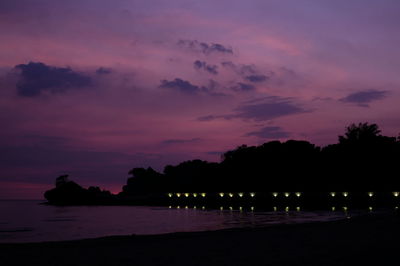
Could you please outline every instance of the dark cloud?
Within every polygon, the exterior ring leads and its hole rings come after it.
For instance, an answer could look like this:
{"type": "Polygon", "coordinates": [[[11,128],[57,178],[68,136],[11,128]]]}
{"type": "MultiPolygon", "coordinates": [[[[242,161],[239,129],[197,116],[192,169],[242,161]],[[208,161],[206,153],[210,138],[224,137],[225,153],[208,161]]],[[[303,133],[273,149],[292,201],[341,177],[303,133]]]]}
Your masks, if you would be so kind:
{"type": "Polygon", "coordinates": [[[101,67],[96,70],[96,74],[102,75],[106,74],[110,74],[112,72],[110,68],[107,68],[101,67]]]}
{"type": "Polygon", "coordinates": [[[15,69],[20,70],[20,79],[16,85],[18,95],[28,97],[38,96],[44,92],[57,93],[63,92],[69,89],[85,87],[91,85],[92,81],[90,77],[84,75],[74,71],[68,67],[66,68],[49,66],[43,63],[31,62],[27,64],[22,64],[15,66],[15,69]]]}
{"type": "Polygon", "coordinates": [[[259,82],[263,82],[270,78],[264,75],[248,75],[250,76],[245,76],[245,79],[251,82],[257,83],[259,82]]]}
{"type": "Polygon", "coordinates": [[[247,120],[264,121],[274,119],[279,117],[303,113],[310,112],[310,110],[306,110],[299,106],[294,103],[291,98],[283,98],[275,96],[271,96],[251,101],[245,103],[234,110],[235,112],[231,114],[223,115],[213,115],[203,116],[196,119],[199,121],[209,121],[217,119],[230,119],[239,118],[247,120]]]}
{"type": "Polygon", "coordinates": [[[170,139],[162,141],[162,144],[171,145],[175,144],[192,143],[201,141],[201,139],[199,138],[194,138],[190,139],[170,139]]]}
{"type": "Polygon", "coordinates": [[[200,52],[204,54],[208,55],[212,53],[233,54],[233,50],[232,49],[217,43],[213,43],[209,44],[208,43],[200,42],[196,40],[179,40],[178,43],[179,46],[196,52],[200,52]]]}
{"type": "Polygon", "coordinates": [[[246,136],[255,136],[260,138],[269,139],[278,139],[285,138],[289,137],[290,134],[288,132],[284,131],[279,127],[267,127],[269,126],[260,129],[260,130],[247,133],[246,136]]]}
{"type": "Polygon", "coordinates": [[[354,103],[364,107],[369,107],[368,104],[369,103],[373,101],[380,100],[386,97],[388,92],[387,91],[371,90],[364,90],[366,91],[361,91],[353,93],[352,93],[341,99],[340,100],[340,101],[350,103],[354,103]]]}
{"type": "Polygon", "coordinates": [[[186,93],[191,94],[196,94],[200,92],[205,90],[205,88],[197,86],[192,84],[188,81],[183,80],[179,78],[176,78],[172,81],[162,80],[161,83],[160,88],[164,88],[173,89],[186,93]]]}
{"type": "MultiPolygon", "coordinates": [[[[259,72],[254,65],[236,64],[230,61],[226,61],[221,63],[221,65],[225,68],[230,70],[234,72],[240,76],[244,79],[248,81],[256,83],[261,82],[267,81],[270,77],[266,75],[259,73],[259,72]]],[[[271,71],[270,71],[268,75],[272,76],[276,74],[275,73],[271,71]]]]}
{"type": "Polygon", "coordinates": [[[232,90],[237,91],[252,91],[256,89],[252,84],[240,83],[240,82],[235,85],[236,86],[231,87],[232,90]]]}
{"type": "Polygon", "coordinates": [[[161,82],[160,88],[166,88],[175,90],[188,94],[196,95],[200,94],[219,97],[226,97],[227,95],[223,93],[221,93],[215,90],[219,87],[218,83],[213,80],[210,80],[208,86],[198,86],[193,84],[188,81],[183,80],[179,78],[175,78],[173,81],[163,80],[161,82]]]}
{"type": "Polygon", "coordinates": [[[254,65],[236,64],[230,61],[224,61],[226,62],[221,62],[221,65],[226,68],[242,76],[246,76],[250,75],[257,74],[257,71],[254,65]]]}
{"type": "Polygon", "coordinates": [[[214,65],[210,65],[203,61],[196,60],[194,63],[194,68],[198,70],[203,70],[211,74],[217,75],[218,73],[217,68],[218,70],[218,66],[214,65]]]}

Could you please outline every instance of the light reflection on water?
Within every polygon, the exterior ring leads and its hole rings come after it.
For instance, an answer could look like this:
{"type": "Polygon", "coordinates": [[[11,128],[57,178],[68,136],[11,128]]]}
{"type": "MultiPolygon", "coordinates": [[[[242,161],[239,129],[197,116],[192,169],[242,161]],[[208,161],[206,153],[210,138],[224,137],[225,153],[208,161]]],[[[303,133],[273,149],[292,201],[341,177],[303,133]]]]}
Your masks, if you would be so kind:
{"type": "Polygon", "coordinates": [[[176,232],[202,231],[244,227],[260,227],[275,224],[282,224],[301,223],[315,221],[324,221],[342,219],[348,216],[349,212],[340,211],[304,212],[295,207],[275,208],[268,211],[258,211],[253,207],[235,207],[223,206],[219,209],[209,210],[204,206],[179,206],[157,207],[119,206],[87,206],[59,207],[40,205],[38,201],[0,201],[0,242],[34,242],[67,240],[100,237],[112,235],[151,234],[160,234],[176,232]]]}

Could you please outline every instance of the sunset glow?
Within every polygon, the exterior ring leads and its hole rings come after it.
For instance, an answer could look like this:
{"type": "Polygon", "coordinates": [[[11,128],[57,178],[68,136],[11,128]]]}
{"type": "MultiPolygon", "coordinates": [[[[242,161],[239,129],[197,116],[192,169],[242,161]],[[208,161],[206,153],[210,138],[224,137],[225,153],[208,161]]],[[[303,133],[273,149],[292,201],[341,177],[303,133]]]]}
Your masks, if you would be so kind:
{"type": "Polygon", "coordinates": [[[196,159],[218,162],[223,153],[242,144],[258,145],[267,141],[295,139],[304,140],[323,146],[334,143],[349,123],[366,121],[379,124],[384,134],[397,137],[400,127],[400,97],[399,54],[400,38],[398,31],[400,4],[395,1],[312,1],[306,5],[300,1],[189,1],[183,0],[161,1],[108,1],[104,0],[38,1],[6,0],[0,4],[1,41],[0,48],[0,145],[1,152],[0,198],[43,198],[42,192],[54,183],[56,176],[68,174],[82,186],[94,185],[118,193],[126,182],[129,170],[135,167],[151,167],[161,172],[166,165],[196,159]]]}

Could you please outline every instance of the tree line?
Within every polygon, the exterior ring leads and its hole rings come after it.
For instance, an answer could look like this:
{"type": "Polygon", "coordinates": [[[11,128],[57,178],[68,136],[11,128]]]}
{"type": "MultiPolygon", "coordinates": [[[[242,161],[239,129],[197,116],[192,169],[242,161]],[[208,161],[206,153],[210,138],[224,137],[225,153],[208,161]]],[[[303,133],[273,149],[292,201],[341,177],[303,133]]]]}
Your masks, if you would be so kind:
{"type": "Polygon", "coordinates": [[[251,146],[243,145],[222,154],[220,163],[198,160],[185,161],[176,165],[167,165],[162,172],[158,172],[151,168],[134,168],[129,171],[130,176],[119,194],[114,196],[119,200],[131,200],[155,197],[172,192],[269,191],[393,191],[400,188],[399,164],[400,154],[400,138],[383,136],[377,124],[360,123],[351,125],[346,128],[345,134],[338,137],[338,142],[321,148],[307,141],[289,140],[285,142],[271,141],[258,146],[251,146]]]}

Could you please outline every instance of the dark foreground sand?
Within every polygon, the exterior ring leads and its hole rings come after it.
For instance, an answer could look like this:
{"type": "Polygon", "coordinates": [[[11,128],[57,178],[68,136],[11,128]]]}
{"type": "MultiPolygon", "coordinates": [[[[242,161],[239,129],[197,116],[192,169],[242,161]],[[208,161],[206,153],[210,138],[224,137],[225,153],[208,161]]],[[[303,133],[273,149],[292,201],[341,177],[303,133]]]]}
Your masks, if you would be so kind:
{"type": "Polygon", "coordinates": [[[182,233],[152,236],[132,236],[110,237],[88,240],[62,242],[27,244],[0,244],[0,265],[4,266],[13,265],[164,265],[314,265],[400,265],[400,215],[386,214],[355,218],[334,222],[276,226],[259,229],[241,229],[195,233],[182,233]]]}

